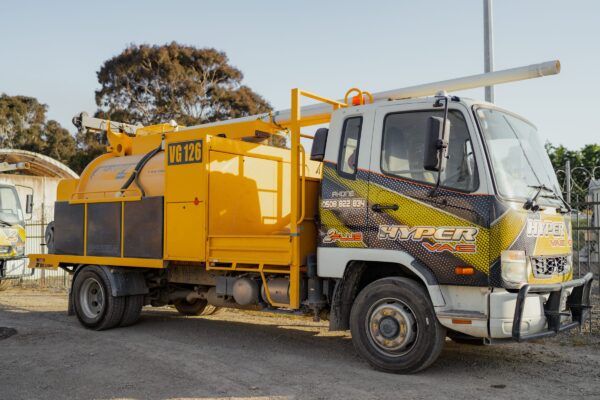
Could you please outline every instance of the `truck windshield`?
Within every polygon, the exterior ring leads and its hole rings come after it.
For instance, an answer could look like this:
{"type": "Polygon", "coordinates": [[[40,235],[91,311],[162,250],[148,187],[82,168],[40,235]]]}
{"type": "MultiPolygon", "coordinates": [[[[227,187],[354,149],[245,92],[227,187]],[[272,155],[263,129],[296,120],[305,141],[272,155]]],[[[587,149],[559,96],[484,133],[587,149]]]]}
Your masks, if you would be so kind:
{"type": "MultiPolygon", "coordinates": [[[[495,178],[497,189],[502,196],[515,199],[528,199],[536,193],[541,185],[553,190],[555,194],[542,193],[545,198],[560,195],[561,191],[551,163],[542,143],[539,138],[536,127],[524,120],[512,114],[495,109],[482,107],[475,110],[488,149],[495,178]]],[[[553,203],[559,201],[547,199],[553,203]]]]}
{"type": "Polygon", "coordinates": [[[0,224],[9,225],[17,224],[22,223],[23,217],[22,211],[20,207],[20,204],[15,191],[11,188],[7,187],[0,187],[0,224]]]}

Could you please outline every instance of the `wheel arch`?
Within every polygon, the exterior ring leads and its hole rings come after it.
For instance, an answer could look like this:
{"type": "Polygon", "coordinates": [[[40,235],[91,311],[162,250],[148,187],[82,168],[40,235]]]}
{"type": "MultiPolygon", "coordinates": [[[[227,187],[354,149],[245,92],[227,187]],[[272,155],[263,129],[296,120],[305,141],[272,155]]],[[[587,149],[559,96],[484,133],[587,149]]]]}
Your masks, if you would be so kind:
{"type": "Polygon", "coordinates": [[[337,280],[334,290],[331,307],[329,329],[333,331],[349,329],[349,321],[352,305],[359,292],[369,284],[379,279],[390,277],[405,277],[413,280],[422,285],[427,292],[434,306],[444,306],[445,302],[442,293],[433,273],[426,267],[413,259],[411,263],[395,261],[381,261],[382,257],[377,260],[367,259],[349,260],[345,266],[343,276],[337,280]]]}

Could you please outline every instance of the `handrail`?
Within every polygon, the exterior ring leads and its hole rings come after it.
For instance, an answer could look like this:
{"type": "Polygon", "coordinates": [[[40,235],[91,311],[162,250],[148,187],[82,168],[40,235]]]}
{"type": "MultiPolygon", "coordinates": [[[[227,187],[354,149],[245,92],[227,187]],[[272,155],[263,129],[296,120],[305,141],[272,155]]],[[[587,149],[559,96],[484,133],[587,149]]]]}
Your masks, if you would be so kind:
{"type": "MultiPolygon", "coordinates": [[[[307,97],[320,102],[325,103],[327,107],[331,106],[334,111],[338,109],[348,107],[348,105],[339,101],[328,99],[294,87],[291,92],[291,105],[289,122],[285,127],[289,127],[291,143],[290,142],[291,160],[290,176],[291,178],[291,188],[290,237],[290,245],[295,249],[299,249],[301,232],[299,225],[305,220],[306,196],[306,156],[304,148],[300,143],[300,139],[302,136],[301,127],[305,126],[314,125],[321,123],[319,119],[303,119],[303,111],[300,105],[301,97],[307,97]],[[302,172],[299,171],[300,164],[299,156],[302,154],[302,172]],[[301,205],[298,204],[299,189],[301,192],[301,205]],[[298,187],[299,183],[301,177],[302,188],[298,187]]],[[[299,251],[293,251],[290,263],[290,308],[298,308],[300,305],[300,271],[301,261],[299,251]]]]}
{"type": "Polygon", "coordinates": [[[302,90],[300,90],[300,95],[306,97],[328,104],[332,105],[337,108],[342,107],[346,107],[347,105],[346,103],[342,103],[342,102],[330,99],[317,95],[313,93],[302,90]]]}
{"type": "Polygon", "coordinates": [[[374,99],[372,94],[370,92],[361,90],[361,89],[355,87],[350,89],[346,92],[344,99],[344,103],[347,105],[361,105],[365,104],[365,100],[364,96],[367,96],[369,98],[369,102],[372,103],[374,99]],[[354,92],[357,92],[357,95],[352,97],[351,101],[353,102],[351,103],[348,102],[349,95],[354,92]]]}
{"type": "Polygon", "coordinates": [[[301,190],[301,212],[299,220],[297,221],[297,225],[299,225],[303,222],[305,218],[306,194],[306,154],[303,146],[300,144],[298,148],[300,153],[302,153],[301,176],[301,183],[302,181],[301,190]]]}
{"type": "Polygon", "coordinates": [[[97,191],[81,192],[75,192],[71,194],[71,198],[68,203],[75,204],[79,204],[91,202],[117,202],[136,201],[141,200],[142,196],[141,192],[138,188],[132,187],[132,188],[112,190],[97,191]],[[107,193],[122,193],[128,191],[137,191],[138,193],[132,196],[124,196],[106,197],[107,193]],[[78,199],[73,198],[76,196],[88,195],[90,194],[102,194],[105,196],[103,198],[87,199],[82,198],[78,199]]]}

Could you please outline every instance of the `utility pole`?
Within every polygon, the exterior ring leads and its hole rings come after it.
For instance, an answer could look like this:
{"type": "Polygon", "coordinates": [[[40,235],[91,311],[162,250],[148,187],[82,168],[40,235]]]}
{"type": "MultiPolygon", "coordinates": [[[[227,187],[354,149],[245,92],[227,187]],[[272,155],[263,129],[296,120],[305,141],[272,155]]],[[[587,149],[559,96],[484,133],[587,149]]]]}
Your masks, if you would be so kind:
{"type": "MultiPolygon", "coordinates": [[[[493,34],[492,11],[492,0],[483,0],[484,26],[484,73],[492,72],[494,68],[493,61],[493,34]]],[[[485,86],[485,100],[490,103],[494,102],[494,86],[485,86]]]]}

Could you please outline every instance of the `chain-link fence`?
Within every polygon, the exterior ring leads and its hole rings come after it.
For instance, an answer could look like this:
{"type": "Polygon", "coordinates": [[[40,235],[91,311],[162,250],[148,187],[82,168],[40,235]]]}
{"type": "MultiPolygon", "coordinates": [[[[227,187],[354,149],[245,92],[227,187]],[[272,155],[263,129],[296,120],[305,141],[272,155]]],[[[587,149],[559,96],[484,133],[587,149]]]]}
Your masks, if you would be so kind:
{"type": "Polygon", "coordinates": [[[564,168],[557,171],[557,176],[562,176],[563,188],[562,186],[563,196],[572,208],[573,269],[575,277],[580,277],[590,272],[594,273],[594,282],[592,287],[591,298],[590,332],[598,332],[600,328],[600,286],[598,282],[600,274],[600,179],[595,179],[600,173],[600,166],[589,169],[579,166],[572,166],[568,161],[564,168]]]}

